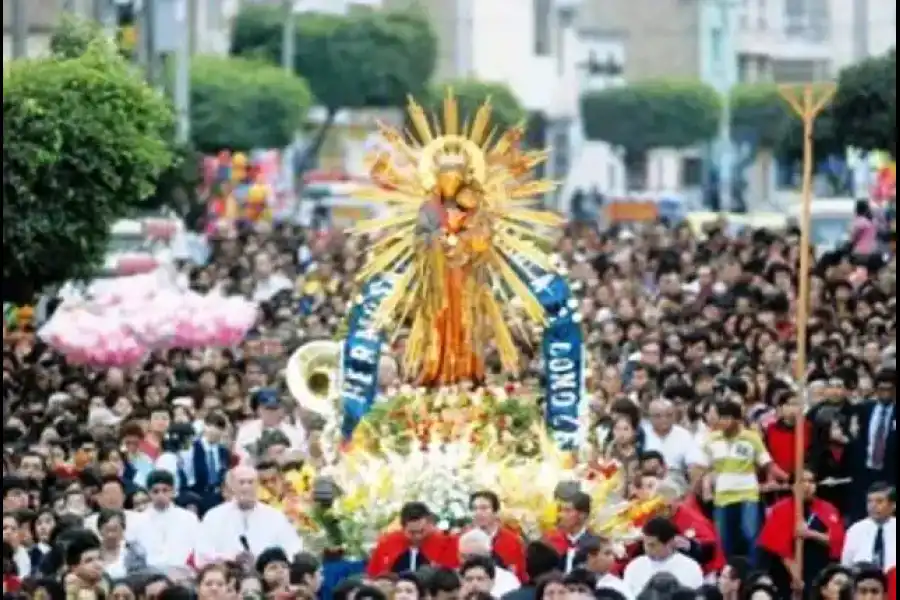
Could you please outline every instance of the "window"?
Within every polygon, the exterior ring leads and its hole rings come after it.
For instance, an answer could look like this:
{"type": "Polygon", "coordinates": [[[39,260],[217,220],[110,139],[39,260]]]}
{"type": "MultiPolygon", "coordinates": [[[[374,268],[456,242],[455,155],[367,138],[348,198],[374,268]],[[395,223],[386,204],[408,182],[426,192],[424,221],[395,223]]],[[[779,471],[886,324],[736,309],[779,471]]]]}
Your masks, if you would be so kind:
{"type": "Polygon", "coordinates": [[[761,31],[766,31],[769,26],[768,11],[769,9],[767,0],[758,0],[757,28],[761,31]]]}
{"type": "Polygon", "coordinates": [[[683,187],[698,187],[702,185],[703,181],[703,160],[698,157],[685,157],[682,161],[682,165],[681,182],[683,187]]]}
{"type": "Polygon", "coordinates": [[[777,60],[772,63],[773,80],[777,83],[804,83],[819,81],[820,69],[815,61],[793,60],[777,60]]]}
{"type": "Polygon", "coordinates": [[[785,0],[785,32],[788,36],[795,37],[805,36],[809,29],[810,11],[809,12],[808,0],[785,0]]]}
{"type": "Polygon", "coordinates": [[[552,0],[534,0],[534,36],[535,42],[534,51],[537,56],[549,56],[552,51],[551,15],[552,11],[552,0]]]}
{"type": "Polygon", "coordinates": [[[750,8],[750,0],[741,0],[739,18],[739,29],[745,31],[749,28],[750,14],[749,16],[750,8]]]}

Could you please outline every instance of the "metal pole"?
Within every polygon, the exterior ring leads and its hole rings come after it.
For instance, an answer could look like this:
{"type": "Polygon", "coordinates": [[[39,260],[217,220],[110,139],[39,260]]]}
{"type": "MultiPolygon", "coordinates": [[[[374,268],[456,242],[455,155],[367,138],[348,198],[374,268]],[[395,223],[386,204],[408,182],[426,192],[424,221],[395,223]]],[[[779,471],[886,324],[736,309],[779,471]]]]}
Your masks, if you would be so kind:
{"type": "Polygon", "coordinates": [[[177,0],[175,12],[175,19],[178,30],[178,43],[175,57],[176,67],[174,90],[174,99],[177,121],[177,133],[178,141],[184,144],[188,143],[190,139],[190,70],[191,24],[188,18],[187,0],[177,0]]]}
{"type": "Polygon", "coordinates": [[[294,70],[295,42],[295,31],[296,25],[294,13],[294,4],[293,0],[282,0],[282,6],[284,13],[284,22],[282,30],[282,65],[285,71],[292,74],[294,70]]]}
{"type": "Polygon", "coordinates": [[[28,51],[28,33],[27,0],[14,0],[13,5],[13,31],[12,50],[14,58],[26,58],[28,51]]]}
{"type": "Polygon", "coordinates": [[[721,212],[728,212],[733,209],[732,194],[733,168],[734,164],[731,125],[731,110],[732,76],[734,56],[733,47],[733,30],[731,23],[733,5],[731,0],[717,0],[721,21],[721,33],[720,62],[722,106],[720,117],[719,132],[719,186],[720,206],[721,212]]]}
{"type": "Polygon", "coordinates": [[[869,12],[869,0],[854,0],[853,5],[853,19],[854,61],[859,62],[869,57],[869,35],[870,31],[869,22],[870,17],[869,12]]]}

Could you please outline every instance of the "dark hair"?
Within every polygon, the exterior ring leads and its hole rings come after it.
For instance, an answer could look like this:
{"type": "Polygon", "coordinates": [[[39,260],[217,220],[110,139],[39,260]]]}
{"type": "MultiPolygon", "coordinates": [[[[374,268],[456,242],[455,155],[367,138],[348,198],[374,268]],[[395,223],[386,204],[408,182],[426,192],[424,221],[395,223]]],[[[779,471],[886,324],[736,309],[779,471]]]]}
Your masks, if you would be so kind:
{"type": "Polygon", "coordinates": [[[888,496],[889,500],[896,502],[896,489],[887,482],[876,482],[869,487],[868,495],[879,494],[884,494],[888,496]]]}
{"type": "Polygon", "coordinates": [[[437,569],[430,575],[427,586],[428,595],[435,596],[442,592],[451,593],[457,591],[461,588],[461,582],[457,573],[451,569],[445,568],[437,569]]]}
{"type": "Polygon", "coordinates": [[[722,401],[717,404],[717,411],[721,419],[722,418],[730,418],[738,420],[743,419],[743,412],[742,408],[738,403],[731,401],[722,401]]]}
{"type": "Polygon", "coordinates": [[[158,485],[164,485],[174,489],[175,485],[175,478],[170,472],[160,469],[155,469],[149,473],[146,479],[146,488],[149,490],[158,485]]]}
{"type": "Polygon", "coordinates": [[[64,555],[65,559],[65,565],[68,567],[74,567],[80,565],[84,554],[88,552],[101,549],[101,544],[99,538],[91,531],[84,529],[69,532],[66,541],[65,551],[64,555]]]}
{"type": "Polygon", "coordinates": [[[536,583],[534,598],[537,600],[541,600],[543,598],[546,588],[551,585],[556,584],[564,586],[565,582],[563,575],[557,571],[553,571],[546,574],[539,578],[536,583]]]}
{"type": "Polygon", "coordinates": [[[498,495],[490,490],[479,490],[470,495],[469,505],[472,509],[476,500],[481,499],[485,500],[490,503],[490,504],[494,513],[499,512],[501,507],[501,503],[498,495]]]}
{"type": "Polygon", "coordinates": [[[365,584],[358,587],[354,596],[354,600],[388,600],[387,596],[379,588],[365,584]]]}
{"type": "Polygon", "coordinates": [[[533,541],[526,546],[525,557],[526,572],[530,580],[534,581],[541,577],[558,569],[561,559],[561,557],[555,549],[544,542],[540,541],[533,541]]]}
{"type": "Polygon", "coordinates": [[[730,568],[733,573],[733,578],[740,582],[743,586],[747,581],[748,576],[750,572],[750,564],[748,560],[742,557],[736,557],[729,560],[725,568],[730,568]]]}
{"type": "Polygon", "coordinates": [[[347,600],[361,587],[362,583],[360,579],[356,577],[349,577],[339,582],[332,590],[332,600],[347,600]]]}
{"type": "Polygon", "coordinates": [[[578,544],[578,550],[573,564],[579,565],[584,564],[589,557],[596,555],[612,543],[608,538],[591,536],[585,540],[578,544]]]}
{"type": "Polygon", "coordinates": [[[459,570],[459,574],[464,577],[469,570],[478,569],[482,569],[492,581],[496,576],[496,566],[492,558],[485,556],[471,556],[465,560],[459,570]]]}
{"type": "Polygon", "coordinates": [[[409,502],[404,504],[400,512],[400,520],[402,527],[412,522],[430,518],[432,514],[430,510],[426,504],[421,502],[409,502]]]}
{"type": "Polygon", "coordinates": [[[290,565],[290,583],[293,585],[302,585],[306,583],[306,578],[313,576],[318,572],[321,567],[321,563],[315,555],[307,552],[301,552],[296,555],[290,565]]]}
{"type": "Polygon", "coordinates": [[[579,568],[574,569],[564,577],[564,583],[568,586],[584,586],[593,591],[597,586],[597,576],[593,573],[584,568],[579,568]]]}
{"type": "Polygon", "coordinates": [[[175,586],[170,586],[161,591],[158,597],[158,600],[193,600],[195,597],[193,593],[190,589],[180,585],[173,585],[175,586]]]}
{"type": "Polygon", "coordinates": [[[854,588],[864,581],[877,581],[886,591],[887,587],[887,577],[883,570],[876,565],[868,563],[861,563],[854,566],[854,575],[853,580],[854,584],[854,588]]]}
{"type": "Polygon", "coordinates": [[[779,599],[779,592],[777,588],[765,582],[758,582],[748,588],[744,596],[745,600],[750,600],[756,592],[765,592],[774,600],[779,599]]]}
{"type": "Polygon", "coordinates": [[[641,454],[640,459],[641,463],[648,461],[656,460],[660,462],[661,464],[666,465],[666,461],[664,456],[661,452],[652,450],[650,451],[646,451],[641,454]]]}
{"type": "Polygon", "coordinates": [[[707,584],[703,586],[692,595],[692,599],[701,598],[705,600],[723,600],[724,597],[721,591],[714,585],[707,584]]]}
{"type": "Polygon", "coordinates": [[[584,515],[589,515],[591,511],[591,496],[586,493],[581,491],[578,491],[565,498],[564,502],[570,504],[574,510],[584,515]]]}
{"type": "Polygon", "coordinates": [[[107,475],[102,478],[100,484],[101,489],[108,485],[113,484],[118,485],[124,494],[126,487],[122,479],[117,476],[113,475],[107,475]]]}
{"type": "Polygon", "coordinates": [[[840,565],[829,565],[816,577],[812,585],[811,600],[823,600],[823,590],[837,574],[845,574],[851,582],[853,579],[852,571],[840,565]]]}
{"type": "Polygon", "coordinates": [[[407,582],[411,583],[416,587],[419,598],[421,599],[426,596],[426,590],[421,579],[417,574],[409,571],[399,573],[397,580],[399,582],[407,582]]]}
{"type": "Polygon", "coordinates": [[[670,520],[662,517],[657,517],[652,519],[644,526],[643,533],[645,536],[655,538],[664,544],[668,544],[676,539],[678,535],[678,530],[670,520]]]}
{"type": "Polygon", "coordinates": [[[487,592],[482,591],[473,591],[467,594],[462,600],[494,600],[494,596],[487,592]]]}
{"type": "Polygon", "coordinates": [[[616,590],[609,588],[601,588],[596,590],[594,596],[596,600],[628,600],[627,597],[620,592],[616,590]]]}
{"type": "Polygon", "coordinates": [[[106,524],[115,519],[119,519],[124,527],[125,525],[125,514],[123,511],[111,509],[101,509],[98,514],[97,519],[97,526],[98,530],[105,526],[106,524]]]}

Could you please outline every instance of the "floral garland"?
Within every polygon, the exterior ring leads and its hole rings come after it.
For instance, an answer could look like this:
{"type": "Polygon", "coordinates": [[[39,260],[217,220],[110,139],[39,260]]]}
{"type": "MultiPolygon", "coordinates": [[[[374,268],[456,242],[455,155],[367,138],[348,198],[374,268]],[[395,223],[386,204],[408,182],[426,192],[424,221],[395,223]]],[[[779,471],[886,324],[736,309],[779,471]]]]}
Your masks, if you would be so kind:
{"type": "Polygon", "coordinates": [[[434,392],[404,388],[397,394],[375,405],[356,430],[352,446],[373,453],[395,452],[402,454],[437,443],[452,443],[464,440],[483,450],[490,448],[493,454],[500,456],[536,456],[540,449],[538,430],[543,427],[541,410],[535,397],[509,396],[503,388],[481,389],[472,391],[442,390],[434,392]]]}

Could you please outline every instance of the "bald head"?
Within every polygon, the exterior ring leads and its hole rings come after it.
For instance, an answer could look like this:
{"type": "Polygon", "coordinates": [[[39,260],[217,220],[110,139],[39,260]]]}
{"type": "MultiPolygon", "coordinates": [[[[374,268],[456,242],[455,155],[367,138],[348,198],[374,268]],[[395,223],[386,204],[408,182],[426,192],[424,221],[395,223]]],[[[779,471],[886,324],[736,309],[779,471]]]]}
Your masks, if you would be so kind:
{"type": "Polygon", "coordinates": [[[254,468],[246,466],[237,466],[228,473],[226,484],[229,488],[232,494],[234,499],[241,508],[247,510],[251,509],[256,502],[258,493],[257,489],[258,481],[258,475],[254,468]]]}
{"type": "Polygon", "coordinates": [[[477,527],[461,535],[458,542],[458,550],[461,557],[482,556],[490,556],[492,553],[492,541],[490,536],[485,532],[477,527]]]}
{"type": "Polygon", "coordinates": [[[675,424],[676,418],[676,409],[674,403],[666,399],[658,399],[651,402],[649,412],[652,426],[656,432],[664,435],[671,431],[675,424]]]}

